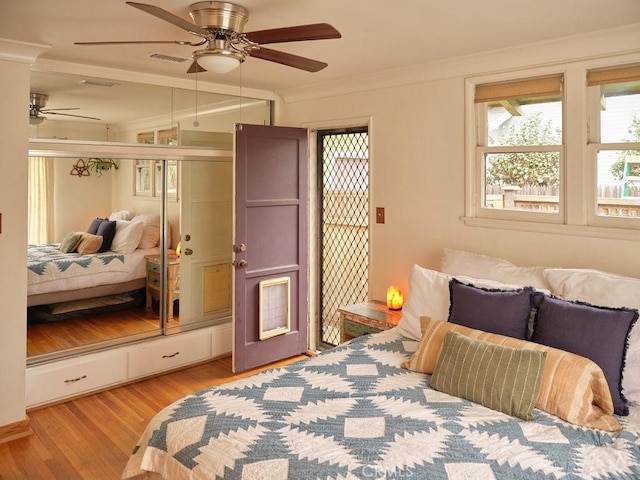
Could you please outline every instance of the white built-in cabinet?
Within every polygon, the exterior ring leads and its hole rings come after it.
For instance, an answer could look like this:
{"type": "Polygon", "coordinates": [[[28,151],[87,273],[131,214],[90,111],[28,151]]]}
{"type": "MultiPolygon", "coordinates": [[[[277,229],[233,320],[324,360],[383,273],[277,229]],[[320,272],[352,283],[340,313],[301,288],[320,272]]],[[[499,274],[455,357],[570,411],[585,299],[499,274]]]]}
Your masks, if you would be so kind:
{"type": "Polygon", "coordinates": [[[232,330],[231,323],[194,330],[189,332],[155,338],[151,340],[78,356],[28,368],[26,375],[26,401],[27,409],[67,399],[157,374],[230,354],[232,338],[232,330]]]}
{"type": "MultiPolygon", "coordinates": [[[[167,334],[172,330],[167,325],[158,335],[141,340],[134,340],[74,355],[64,356],[48,362],[29,365],[26,371],[26,404],[28,409],[68,399],[230,354],[232,349],[232,326],[231,293],[219,289],[213,298],[193,291],[193,287],[181,302],[189,302],[189,308],[183,307],[186,312],[190,308],[203,312],[195,323],[182,325],[183,331],[167,334]]],[[[30,155],[58,157],[62,156],[125,159],[159,159],[192,162],[200,168],[195,178],[203,178],[203,167],[219,176],[222,170],[227,183],[231,183],[232,150],[199,146],[179,147],[154,145],[114,144],[95,142],[72,142],[32,139],[30,143],[30,155]]],[[[202,204],[226,210],[231,215],[230,191],[224,191],[225,197],[211,195],[211,191],[220,190],[210,182],[198,190],[191,184],[188,189],[195,192],[194,197],[183,198],[183,204],[187,204],[191,225],[182,223],[180,228],[188,228],[194,241],[185,240],[184,245],[195,253],[185,259],[185,271],[194,272],[193,277],[208,279],[214,275],[205,273],[220,271],[219,265],[225,265],[230,271],[231,241],[225,242],[225,251],[210,251],[205,248],[214,236],[200,225],[208,225],[201,218],[220,221],[221,215],[212,207],[203,210],[202,204]]],[[[224,232],[229,238],[231,221],[226,219],[224,232]]]]}

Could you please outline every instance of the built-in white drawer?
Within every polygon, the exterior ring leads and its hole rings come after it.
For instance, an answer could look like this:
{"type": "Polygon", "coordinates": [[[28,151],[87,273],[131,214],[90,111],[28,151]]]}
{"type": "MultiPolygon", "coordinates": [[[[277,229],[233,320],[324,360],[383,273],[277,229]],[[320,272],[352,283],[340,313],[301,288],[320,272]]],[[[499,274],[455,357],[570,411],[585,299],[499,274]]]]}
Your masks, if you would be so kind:
{"type": "Polygon", "coordinates": [[[215,326],[211,331],[212,351],[212,358],[223,357],[231,354],[233,338],[232,333],[232,324],[230,323],[215,326]]]}
{"type": "Polygon", "coordinates": [[[155,341],[148,344],[133,348],[129,352],[129,378],[131,379],[171,369],[192,363],[205,360],[211,357],[211,337],[209,331],[184,334],[178,334],[169,338],[155,341]]]}
{"type": "Polygon", "coordinates": [[[77,357],[48,364],[29,367],[26,372],[26,401],[27,407],[32,407],[71,397],[126,381],[127,377],[127,354],[123,351],[114,351],[77,357]]]}

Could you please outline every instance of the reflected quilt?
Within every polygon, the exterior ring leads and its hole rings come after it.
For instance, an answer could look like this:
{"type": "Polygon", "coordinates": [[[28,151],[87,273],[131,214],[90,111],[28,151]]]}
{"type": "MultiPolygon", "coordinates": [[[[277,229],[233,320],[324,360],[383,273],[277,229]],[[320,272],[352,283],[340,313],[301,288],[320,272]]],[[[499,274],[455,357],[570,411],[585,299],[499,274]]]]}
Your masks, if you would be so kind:
{"type": "Polygon", "coordinates": [[[429,376],[405,370],[399,366],[416,350],[417,342],[401,337],[394,329],[373,335],[362,337],[303,361],[189,395],[164,409],[151,421],[131,456],[122,478],[159,478],[152,471],[166,479],[419,479],[640,479],[640,408],[632,403],[629,417],[618,417],[624,430],[614,433],[574,426],[540,410],[534,410],[534,420],[528,422],[434,390],[428,386],[429,376]]]}

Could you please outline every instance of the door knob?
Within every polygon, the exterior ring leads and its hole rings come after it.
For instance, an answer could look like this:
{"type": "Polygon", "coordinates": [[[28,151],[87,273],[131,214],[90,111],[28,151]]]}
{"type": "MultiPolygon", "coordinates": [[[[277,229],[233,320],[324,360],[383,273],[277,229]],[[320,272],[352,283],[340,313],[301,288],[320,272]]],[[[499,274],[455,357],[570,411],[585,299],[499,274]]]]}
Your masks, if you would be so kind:
{"type": "Polygon", "coordinates": [[[242,259],[236,263],[236,267],[242,269],[246,268],[248,266],[248,262],[246,260],[242,259]]]}
{"type": "Polygon", "coordinates": [[[189,248],[186,248],[183,253],[185,255],[191,255],[193,254],[193,250],[189,248]]]}
{"type": "Polygon", "coordinates": [[[240,245],[236,245],[234,249],[236,253],[238,253],[246,251],[246,245],[244,244],[238,244],[240,245]]]}

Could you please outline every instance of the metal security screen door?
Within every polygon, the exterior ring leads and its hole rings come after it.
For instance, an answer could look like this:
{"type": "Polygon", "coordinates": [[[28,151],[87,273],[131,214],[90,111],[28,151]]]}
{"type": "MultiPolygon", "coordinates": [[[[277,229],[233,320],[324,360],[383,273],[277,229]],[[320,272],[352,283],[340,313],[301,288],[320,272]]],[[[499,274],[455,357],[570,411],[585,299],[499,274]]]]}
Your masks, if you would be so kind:
{"type": "Polygon", "coordinates": [[[369,260],[369,184],[368,129],[364,127],[351,129],[318,131],[318,194],[320,210],[320,342],[327,345],[337,345],[340,341],[340,326],[338,308],[351,304],[366,301],[368,297],[369,260]]]}

